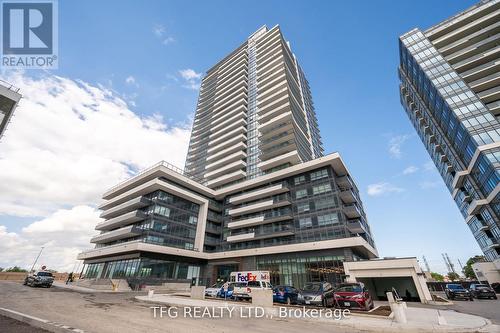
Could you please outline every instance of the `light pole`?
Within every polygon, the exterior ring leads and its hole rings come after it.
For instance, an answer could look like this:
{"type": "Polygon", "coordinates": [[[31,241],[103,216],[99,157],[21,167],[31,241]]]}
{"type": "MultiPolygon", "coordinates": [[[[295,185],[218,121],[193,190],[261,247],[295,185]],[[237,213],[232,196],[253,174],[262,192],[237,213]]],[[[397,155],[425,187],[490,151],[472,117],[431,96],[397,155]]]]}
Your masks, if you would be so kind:
{"type": "Polygon", "coordinates": [[[35,260],[33,264],[29,273],[31,273],[33,270],[42,252],[44,248],[43,246],[42,246],[38,254],[38,255],[35,260]]]}

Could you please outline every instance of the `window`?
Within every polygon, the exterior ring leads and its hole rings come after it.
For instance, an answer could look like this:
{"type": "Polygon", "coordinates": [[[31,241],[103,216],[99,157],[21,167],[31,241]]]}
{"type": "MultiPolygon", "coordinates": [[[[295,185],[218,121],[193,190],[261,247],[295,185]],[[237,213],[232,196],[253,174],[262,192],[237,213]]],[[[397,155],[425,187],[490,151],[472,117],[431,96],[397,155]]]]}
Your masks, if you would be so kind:
{"type": "Polygon", "coordinates": [[[168,217],[170,216],[170,210],[169,208],[157,205],[154,208],[154,214],[156,214],[168,217]]]}
{"type": "Polygon", "coordinates": [[[306,180],[304,175],[300,175],[302,176],[298,176],[294,178],[294,184],[297,185],[305,183],[306,180]]]}
{"type": "Polygon", "coordinates": [[[321,226],[329,225],[334,224],[339,222],[338,214],[336,213],[329,213],[331,214],[319,215],[318,218],[318,225],[321,226]]]}
{"type": "Polygon", "coordinates": [[[305,202],[299,203],[297,205],[297,209],[298,213],[308,212],[310,210],[310,206],[309,201],[305,202]]]}
{"type": "Polygon", "coordinates": [[[192,224],[197,224],[198,220],[198,218],[194,216],[189,216],[189,223],[192,224]]]}
{"type": "Polygon", "coordinates": [[[311,217],[305,217],[307,218],[303,218],[299,219],[299,227],[301,228],[305,228],[312,227],[312,222],[311,217]]]}
{"type": "Polygon", "coordinates": [[[323,178],[328,177],[328,173],[327,169],[323,169],[313,172],[310,174],[311,180],[312,181],[323,178]]]}
{"type": "Polygon", "coordinates": [[[315,201],[315,206],[316,210],[320,210],[329,208],[333,208],[338,207],[338,201],[336,197],[329,196],[329,197],[322,198],[315,201]]]}
{"type": "Polygon", "coordinates": [[[332,190],[331,185],[330,183],[326,183],[318,185],[317,185],[313,187],[313,195],[321,194],[324,193],[329,192],[332,190]]]}
{"type": "Polygon", "coordinates": [[[307,196],[307,189],[300,189],[302,190],[297,190],[296,193],[296,198],[299,199],[307,196]]]}
{"type": "Polygon", "coordinates": [[[189,250],[193,250],[194,248],[194,247],[193,243],[186,242],[185,245],[185,249],[189,250]]]}

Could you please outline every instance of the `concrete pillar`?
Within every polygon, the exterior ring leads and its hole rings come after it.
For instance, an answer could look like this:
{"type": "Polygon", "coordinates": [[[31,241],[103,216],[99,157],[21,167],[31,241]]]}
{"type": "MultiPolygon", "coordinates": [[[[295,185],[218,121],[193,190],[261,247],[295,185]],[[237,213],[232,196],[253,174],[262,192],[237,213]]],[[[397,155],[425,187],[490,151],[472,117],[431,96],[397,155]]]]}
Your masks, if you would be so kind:
{"type": "Polygon", "coordinates": [[[272,307],[273,305],[273,292],[272,290],[264,289],[253,289],[251,293],[252,299],[252,304],[253,306],[264,307],[272,307]]]}
{"type": "Polygon", "coordinates": [[[192,286],[191,289],[191,298],[196,299],[205,299],[205,286],[192,286]]]}
{"type": "Polygon", "coordinates": [[[394,296],[392,292],[387,292],[386,294],[392,313],[393,311],[395,321],[398,323],[407,323],[406,312],[406,306],[405,302],[403,302],[395,300],[394,296]]]}

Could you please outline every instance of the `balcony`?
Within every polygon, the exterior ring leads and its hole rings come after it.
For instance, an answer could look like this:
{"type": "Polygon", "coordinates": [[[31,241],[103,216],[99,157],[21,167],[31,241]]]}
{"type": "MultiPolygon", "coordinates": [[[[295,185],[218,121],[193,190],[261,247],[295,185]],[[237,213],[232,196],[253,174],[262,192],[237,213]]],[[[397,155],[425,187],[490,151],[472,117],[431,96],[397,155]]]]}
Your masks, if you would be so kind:
{"type": "Polygon", "coordinates": [[[227,237],[227,242],[238,242],[250,240],[254,238],[255,234],[256,233],[251,232],[251,233],[242,234],[238,235],[230,236],[227,237]]]}
{"type": "Polygon", "coordinates": [[[297,150],[293,150],[293,151],[277,156],[265,161],[259,162],[258,167],[263,171],[270,169],[283,164],[290,163],[292,166],[301,162],[301,160],[298,154],[297,150]]]}
{"type": "Polygon", "coordinates": [[[234,153],[214,162],[210,164],[206,165],[205,169],[208,171],[213,171],[225,165],[241,159],[246,158],[246,154],[243,150],[238,152],[234,153]]]}
{"type": "Polygon", "coordinates": [[[338,186],[344,189],[350,189],[355,188],[354,184],[351,179],[348,175],[344,175],[336,178],[336,182],[338,186]]]}
{"type": "Polygon", "coordinates": [[[246,163],[242,160],[239,160],[232,163],[225,165],[218,169],[212,171],[205,174],[205,178],[209,179],[209,180],[217,178],[222,176],[225,174],[233,172],[236,170],[242,169],[246,167],[246,163]]]}
{"type": "Polygon", "coordinates": [[[272,208],[276,208],[292,204],[291,203],[289,194],[281,194],[274,198],[268,199],[270,200],[261,201],[240,207],[231,209],[229,210],[228,215],[235,216],[252,213],[265,210],[272,208]]]}
{"type": "Polygon", "coordinates": [[[264,215],[250,218],[228,223],[228,228],[231,229],[241,228],[246,227],[258,225],[263,223],[264,219],[264,215]]]}
{"type": "Polygon", "coordinates": [[[235,229],[253,226],[261,225],[280,221],[289,220],[293,219],[293,214],[290,212],[279,215],[272,215],[267,213],[259,216],[233,221],[228,224],[228,229],[235,229]]]}
{"type": "Polygon", "coordinates": [[[100,217],[107,219],[117,217],[123,214],[139,208],[145,207],[150,204],[150,200],[142,196],[140,196],[118,205],[112,208],[106,210],[101,213],[100,217]]]}
{"type": "Polygon", "coordinates": [[[99,230],[103,231],[120,227],[137,222],[146,219],[148,215],[138,210],[136,210],[125,214],[105,221],[98,224],[95,228],[95,230],[99,230]]]}
{"type": "Polygon", "coordinates": [[[469,206],[468,211],[468,215],[473,215],[478,214],[481,209],[483,206],[488,204],[488,201],[485,199],[474,199],[469,206]]]}
{"type": "Polygon", "coordinates": [[[133,225],[127,226],[119,229],[104,233],[93,237],[90,242],[92,243],[101,244],[108,243],[117,240],[122,239],[129,238],[140,235],[142,232],[142,230],[133,225]]]}
{"type": "Polygon", "coordinates": [[[356,219],[358,220],[351,220],[347,221],[347,227],[350,232],[354,234],[356,234],[367,233],[367,232],[364,225],[361,221],[362,220],[356,219]]]}
{"type": "Polygon", "coordinates": [[[357,198],[354,193],[351,189],[345,189],[340,191],[339,195],[343,203],[347,204],[352,203],[357,201],[357,198]]]}
{"type": "Polygon", "coordinates": [[[231,204],[239,204],[244,202],[249,201],[255,200],[261,197],[274,195],[290,191],[284,184],[277,184],[271,186],[251,191],[234,196],[230,197],[229,202],[231,204]]]}
{"type": "Polygon", "coordinates": [[[222,157],[227,156],[233,153],[240,151],[246,150],[247,146],[244,142],[240,142],[238,143],[213,154],[210,154],[206,159],[207,162],[213,161],[221,158],[222,157]]]}
{"type": "Polygon", "coordinates": [[[237,171],[232,173],[226,174],[218,178],[210,180],[207,182],[207,186],[212,187],[220,186],[220,185],[228,183],[245,177],[247,172],[240,170],[237,171]]]}
{"type": "Polygon", "coordinates": [[[281,131],[288,130],[293,128],[293,120],[291,112],[286,112],[269,120],[265,122],[259,118],[259,130],[261,134],[262,139],[266,138],[273,135],[275,130],[279,130],[281,131]]]}
{"type": "Polygon", "coordinates": [[[349,204],[344,204],[343,207],[343,211],[346,216],[350,219],[360,218],[362,216],[361,213],[361,212],[357,204],[356,203],[353,203],[349,204]]]}

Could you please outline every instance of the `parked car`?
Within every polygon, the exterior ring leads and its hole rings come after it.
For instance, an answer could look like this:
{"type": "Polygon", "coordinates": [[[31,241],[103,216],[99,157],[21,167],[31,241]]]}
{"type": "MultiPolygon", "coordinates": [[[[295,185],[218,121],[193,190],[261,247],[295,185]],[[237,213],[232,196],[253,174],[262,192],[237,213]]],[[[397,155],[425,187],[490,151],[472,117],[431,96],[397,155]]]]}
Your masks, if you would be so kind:
{"type": "Polygon", "coordinates": [[[54,280],[54,278],[51,272],[43,271],[36,271],[33,273],[28,275],[25,279],[23,284],[26,285],[33,287],[40,286],[50,288],[54,280]]]}
{"type": "Polygon", "coordinates": [[[226,289],[222,286],[217,294],[217,297],[224,298],[233,298],[234,289],[235,287],[242,288],[247,286],[246,282],[229,282],[229,284],[226,291],[226,289]]]}
{"type": "Polygon", "coordinates": [[[327,282],[310,282],[305,284],[305,285],[300,291],[301,296],[297,297],[300,304],[324,306],[334,306],[334,299],[333,292],[334,290],[331,284],[327,282]]]}
{"type": "Polygon", "coordinates": [[[495,291],[489,285],[485,284],[471,284],[469,289],[472,296],[479,299],[480,298],[488,298],[497,299],[497,297],[495,291]]]}
{"type": "Polygon", "coordinates": [[[219,283],[220,284],[215,284],[210,287],[205,289],[205,296],[210,297],[217,297],[217,295],[221,288],[221,284],[219,283]]]}
{"type": "Polygon", "coordinates": [[[292,286],[288,286],[284,285],[285,286],[275,286],[273,290],[273,302],[283,303],[288,304],[297,304],[298,302],[299,290],[298,290],[292,286]]]}
{"type": "Polygon", "coordinates": [[[474,300],[472,295],[470,291],[464,288],[462,285],[458,284],[446,284],[445,289],[445,293],[447,298],[452,300],[456,298],[468,299],[468,300],[472,301],[474,300]]]}
{"type": "Polygon", "coordinates": [[[238,300],[241,299],[251,299],[252,295],[252,290],[259,289],[272,289],[272,285],[268,282],[264,281],[250,281],[248,282],[239,282],[235,283],[233,294],[234,299],[238,300]]]}
{"type": "Polygon", "coordinates": [[[374,308],[374,303],[372,298],[363,283],[342,283],[334,292],[335,307],[348,308],[357,308],[368,311],[374,308]]]}

